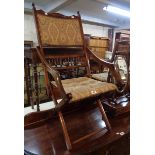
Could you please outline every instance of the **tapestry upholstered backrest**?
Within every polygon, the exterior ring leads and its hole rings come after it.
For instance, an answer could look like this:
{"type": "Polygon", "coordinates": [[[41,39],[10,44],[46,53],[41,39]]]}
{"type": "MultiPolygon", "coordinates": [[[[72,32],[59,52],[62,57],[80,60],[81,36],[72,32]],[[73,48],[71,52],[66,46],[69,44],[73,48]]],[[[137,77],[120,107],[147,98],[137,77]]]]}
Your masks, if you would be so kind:
{"type": "Polygon", "coordinates": [[[64,46],[62,47],[71,46],[83,46],[83,33],[80,19],[80,15],[78,13],[78,16],[72,15],[74,16],[65,16],[61,14],[57,13],[45,13],[44,11],[40,10],[35,10],[35,21],[37,25],[37,30],[39,34],[39,39],[43,47],[44,46],[64,46]]]}
{"type": "Polygon", "coordinates": [[[78,19],[73,17],[74,18],[68,18],[70,19],[65,18],[63,19],[54,17],[50,17],[45,15],[39,14],[37,14],[38,19],[38,23],[40,32],[41,40],[43,45],[58,45],[58,46],[62,45],[69,46],[82,45],[83,43],[81,34],[80,29],[80,27],[78,19]]]}

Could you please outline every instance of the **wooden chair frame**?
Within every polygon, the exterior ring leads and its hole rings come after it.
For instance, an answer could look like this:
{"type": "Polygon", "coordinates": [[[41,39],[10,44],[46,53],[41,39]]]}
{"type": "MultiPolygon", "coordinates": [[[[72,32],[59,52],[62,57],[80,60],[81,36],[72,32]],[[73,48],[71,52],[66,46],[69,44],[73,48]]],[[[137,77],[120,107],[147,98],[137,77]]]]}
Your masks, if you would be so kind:
{"type": "MultiPolygon", "coordinates": [[[[45,72],[45,77],[46,85],[48,93],[52,98],[54,102],[55,106],[55,110],[57,111],[59,118],[63,131],[66,144],[68,150],[70,150],[73,148],[73,144],[76,144],[83,140],[88,138],[96,134],[102,130],[100,129],[82,137],[77,140],[76,140],[73,142],[71,142],[68,131],[66,126],[65,121],[63,117],[62,110],[63,107],[68,104],[72,97],[72,94],[68,93],[67,95],[64,89],[62,84],[60,75],[58,71],[47,63],[44,51],[46,47],[42,44],[39,27],[37,17],[37,13],[43,14],[45,15],[45,12],[41,10],[36,10],[35,6],[36,5],[32,4],[33,8],[34,17],[37,30],[37,38],[38,36],[39,45],[37,48],[37,53],[43,65],[45,72]],[[55,83],[54,84],[50,82],[49,77],[49,73],[51,77],[52,75],[52,79],[55,83]],[[62,99],[61,100],[59,103],[57,102],[58,96],[62,99]],[[59,94],[57,95],[54,90],[55,88],[57,89],[59,94]]],[[[78,19],[80,26],[81,33],[83,37],[83,45],[80,47],[84,53],[86,60],[86,66],[87,76],[91,78],[89,61],[87,53],[88,52],[93,56],[96,58],[94,54],[87,48],[86,49],[86,45],[84,41],[84,36],[82,27],[81,18],[79,13],[78,11],[78,16],[66,16],[56,13],[52,13],[46,14],[46,15],[50,17],[65,18],[69,19],[74,17],[74,18],[78,19]]],[[[111,129],[111,126],[109,122],[103,107],[99,98],[98,96],[96,103],[100,111],[102,116],[102,120],[104,120],[107,128],[110,132],[111,129]]],[[[115,71],[114,64],[105,61],[97,58],[97,62],[98,61],[108,67],[112,72],[114,76],[118,79],[117,73],[115,71]]],[[[71,48],[73,47],[68,47],[68,46],[64,48],[71,48]]],[[[64,47],[64,46],[62,47],[63,49],[64,47]]]]}

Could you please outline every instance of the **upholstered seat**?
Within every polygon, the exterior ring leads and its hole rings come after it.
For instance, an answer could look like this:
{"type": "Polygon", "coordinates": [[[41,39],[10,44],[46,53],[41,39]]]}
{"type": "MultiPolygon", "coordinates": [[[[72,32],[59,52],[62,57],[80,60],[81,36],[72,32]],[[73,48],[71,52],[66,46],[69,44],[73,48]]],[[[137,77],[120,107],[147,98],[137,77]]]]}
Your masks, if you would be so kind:
{"type": "Polygon", "coordinates": [[[103,82],[106,82],[108,77],[108,72],[103,72],[105,73],[92,74],[92,78],[103,82]]]}
{"type": "Polygon", "coordinates": [[[87,77],[80,77],[78,78],[69,79],[63,80],[61,81],[63,86],[66,93],[70,93],[72,94],[72,98],[70,102],[76,102],[90,97],[94,97],[107,92],[112,91],[117,89],[115,85],[111,83],[103,82],[98,81],[87,77]]]}

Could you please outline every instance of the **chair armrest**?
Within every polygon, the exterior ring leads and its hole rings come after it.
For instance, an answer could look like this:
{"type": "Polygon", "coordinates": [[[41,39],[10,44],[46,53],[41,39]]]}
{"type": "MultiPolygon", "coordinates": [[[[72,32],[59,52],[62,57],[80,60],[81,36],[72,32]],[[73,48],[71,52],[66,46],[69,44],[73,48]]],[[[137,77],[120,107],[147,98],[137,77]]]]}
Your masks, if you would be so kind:
{"type": "Polygon", "coordinates": [[[93,60],[100,64],[105,66],[109,68],[109,69],[113,68],[113,63],[109,62],[110,61],[105,61],[105,60],[98,57],[88,48],[87,47],[87,52],[89,56],[92,56],[93,60]]]}
{"type": "MultiPolygon", "coordinates": [[[[116,84],[121,85],[122,85],[122,80],[120,74],[116,71],[116,67],[114,63],[115,62],[109,62],[102,59],[98,57],[88,48],[87,47],[87,51],[88,55],[92,57],[94,61],[95,61],[99,64],[108,68],[109,68],[109,70],[112,74],[112,75],[115,79],[116,80],[116,84]]],[[[127,82],[122,90],[117,89],[117,92],[122,93],[125,91],[128,85],[128,80],[129,80],[127,77],[127,82]]]]}
{"type": "Polygon", "coordinates": [[[106,61],[98,57],[88,48],[87,47],[87,51],[88,55],[92,57],[94,61],[95,61],[101,65],[105,66],[105,67],[109,68],[109,69],[114,77],[115,77],[116,81],[118,81],[119,83],[120,79],[119,75],[116,71],[115,68],[114,63],[106,61]]]}
{"type": "Polygon", "coordinates": [[[49,73],[52,77],[54,81],[55,84],[54,85],[58,90],[58,92],[59,92],[62,99],[59,103],[57,101],[56,96],[55,98],[53,87],[51,87],[53,84],[48,80],[50,79],[46,80],[49,81],[45,84],[48,86],[46,86],[48,90],[50,93],[51,96],[52,94],[52,98],[55,104],[56,108],[57,109],[61,108],[71,97],[71,94],[66,94],[66,93],[63,87],[60,76],[59,72],[53,68],[53,67],[48,64],[44,57],[41,53],[41,49],[39,47],[35,48],[37,49],[37,53],[44,67],[45,71],[49,73]]]}

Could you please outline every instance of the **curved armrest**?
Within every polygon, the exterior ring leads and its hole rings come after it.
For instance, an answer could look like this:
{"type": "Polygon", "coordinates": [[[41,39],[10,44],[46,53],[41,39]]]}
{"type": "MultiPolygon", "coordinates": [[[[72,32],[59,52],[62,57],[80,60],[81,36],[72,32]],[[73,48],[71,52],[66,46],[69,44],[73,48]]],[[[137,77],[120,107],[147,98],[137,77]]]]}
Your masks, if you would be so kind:
{"type": "Polygon", "coordinates": [[[87,53],[92,56],[93,60],[94,60],[98,63],[107,67],[110,69],[112,69],[114,64],[110,62],[104,60],[98,57],[88,48],[87,49],[87,53]]]}
{"type": "Polygon", "coordinates": [[[93,60],[100,64],[101,65],[102,65],[109,68],[109,69],[110,70],[118,83],[120,80],[119,74],[116,72],[115,68],[114,63],[106,61],[98,57],[88,48],[87,47],[87,51],[90,56],[92,56],[93,60]]]}
{"type": "MultiPolygon", "coordinates": [[[[87,49],[87,53],[90,54],[88,55],[92,57],[94,61],[95,61],[101,65],[105,66],[105,67],[109,68],[110,71],[115,79],[117,84],[122,85],[122,82],[120,74],[116,71],[115,64],[113,62],[109,62],[102,59],[98,57],[88,48],[87,49]]],[[[121,90],[117,89],[118,92],[121,93],[125,91],[128,85],[128,80],[129,80],[127,77],[127,81],[123,89],[121,90]]]]}
{"type": "Polygon", "coordinates": [[[59,72],[57,71],[47,63],[45,59],[41,53],[41,50],[38,46],[37,49],[37,53],[41,61],[44,66],[46,71],[51,75],[54,80],[54,85],[58,90],[60,94],[60,95],[62,98],[62,99],[58,104],[56,97],[54,95],[53,88],[51,88],[51,84],[49,80],[48,81],[47,87],[49,90],[51,94],[56,107],[56,109],[58,109],[62,107],[71,97],[71,94],[66,94],[66,93],[63,87],[60,76],[59,72]]]}

